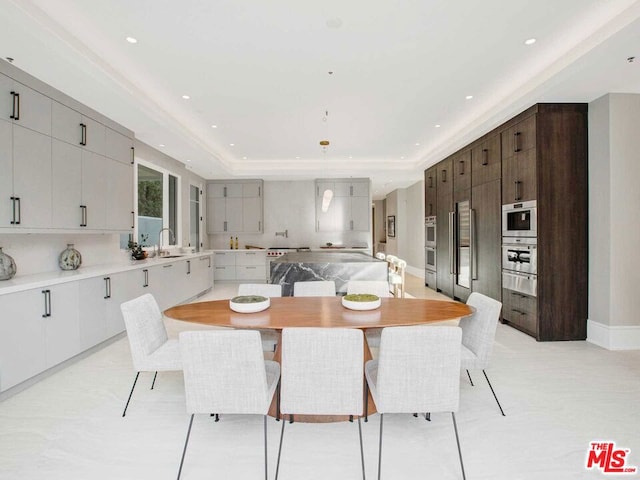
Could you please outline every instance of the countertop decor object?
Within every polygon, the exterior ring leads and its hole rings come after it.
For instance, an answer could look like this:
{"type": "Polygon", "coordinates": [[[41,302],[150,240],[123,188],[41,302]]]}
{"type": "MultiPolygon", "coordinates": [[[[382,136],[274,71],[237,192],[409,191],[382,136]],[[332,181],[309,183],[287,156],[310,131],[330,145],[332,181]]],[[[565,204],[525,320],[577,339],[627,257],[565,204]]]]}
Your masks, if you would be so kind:
{"type": "Polygon", "coordinates": [[[267,309],[270,305],[270,299],[267,297],[256,295],[244,295],[234,297],[229,301],[229,305],[232,310],[239,313],[256,313],[267,309]]]}
{"type": "Polygon", "coordinates": [[[0,247],[0,280],[8,280],[14,277],[16,273],[17,269],[16,264],[13,258],[7,254],[2,252],[2,247],[0,247]]]}
{"type": "Polygon", "coordinates": [[[379,297],[372,294],[365,294],[348,294],[342,297],[342,305],[346,308],[353,310],[373,310],[381,306],[381,301],[379,297]]]}
{"type": "Polygon", "coordinates": [[[60,253],[58,261],[61,270],[75,270],[79,268],[82,262],[82,258],[80,252],[74,248],[74,244],[67,244],[67,248],[60,253]]]}

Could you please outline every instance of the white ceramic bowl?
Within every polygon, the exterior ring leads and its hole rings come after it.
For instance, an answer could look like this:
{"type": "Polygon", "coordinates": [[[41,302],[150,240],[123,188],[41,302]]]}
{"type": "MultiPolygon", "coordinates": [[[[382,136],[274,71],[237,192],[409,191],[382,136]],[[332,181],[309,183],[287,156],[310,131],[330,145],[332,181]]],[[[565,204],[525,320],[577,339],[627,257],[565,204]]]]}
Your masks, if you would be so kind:
{"type": "Polygon", "coordinates": [[[236,312],[241,313],[253,313],[262,311],[270,307],[270,298],[252,295],[250,296],[246,296],[234,297],[229,301],[230,309],[236,312]],[[234,300],[240,299],[246,297],[263,298],[263,301],[248,303],[234,302],[234,300]]]}
{"type": "Polygon", "coordinates": [[[373,310],[381,306],[381,302],[380,298],[374,301],[369,301],[365,302],[359,301],[350,301],[343,297],[342,298],[342,305],[346,308],[353,310],[357,310],[361,311],[368,310],[373,310]]]}

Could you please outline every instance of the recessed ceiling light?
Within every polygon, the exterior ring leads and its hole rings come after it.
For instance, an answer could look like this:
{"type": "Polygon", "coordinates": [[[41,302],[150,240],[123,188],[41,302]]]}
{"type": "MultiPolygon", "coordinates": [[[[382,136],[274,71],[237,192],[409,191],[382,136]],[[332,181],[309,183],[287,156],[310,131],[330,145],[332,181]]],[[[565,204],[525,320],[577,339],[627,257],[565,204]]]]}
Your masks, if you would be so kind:
{"type": "Polygon", "coordinates": [[[526,45],[532,45],[537,41],[536,38],[530,38],[524,41],[525,46],[526,45]]]}
{"type": "Polygon", "coordinates": [[[129,36],[127,38],[126,36],[126,41],[132,44],[135,44],[139,41],[136,38],[129,36]]]}
{"type": "Polygon", "coordinates": [[[247,160],[247,157],[245,156],[241,157],[244,159],[242,160],[247,160]]]}
{"type": "Polygon", "coordinates": [[[297,159],[298,159],[302,158],[299,156],[294,157],[297,159]]]}
{"type": "Polygon", "coordinates": [[[233,143],[228,144],[232,147],[236,145],[233,143]]]}
{"type": "Polygon", "coordinates": [[[416,146],[420,146],[420,143],[415,143],[416,146]]]}
{"type": "Polygon", "coordinates": [[[405,159],[405,157],[403,156],[401,156],[400,159],[405,159]]]}
{"type": "Polygon", "coordinates": [[[182,95],[182,98],[186,100],[189,100],[190,98],[190,96],[188,95],[182,95]]]}
{"type": "Polygon", "coordinates": [[[166,146],[164,145],[166,144],[159,144],[159,148],[160,146],[161,148],[166,146]]]}
{"type": "Polygon", "coordinates": [[[441,126],[440,124],[437,124],[433,127],[438,128],[442,127],[441,126]]]}
{"type": "Polygon", "coordinates": [[[191,160],[190,159],[186,159],[186,162],[191,162],[191,160]]]}
{"type": "Polygon", "coordinates": [[[347,158],[351,159],[354,157],[350,156],[347,158]]]}
{"type": "Polygon", "coordinates": [[[217,125],[211,125],[211,128],[216,129],[218,128],[217,125]]]}
{"type": "Polygon", "coordinates": [[[468,100],[469,100],[473,98],[473,95],[468,95],[464,98],[468,100]]]}

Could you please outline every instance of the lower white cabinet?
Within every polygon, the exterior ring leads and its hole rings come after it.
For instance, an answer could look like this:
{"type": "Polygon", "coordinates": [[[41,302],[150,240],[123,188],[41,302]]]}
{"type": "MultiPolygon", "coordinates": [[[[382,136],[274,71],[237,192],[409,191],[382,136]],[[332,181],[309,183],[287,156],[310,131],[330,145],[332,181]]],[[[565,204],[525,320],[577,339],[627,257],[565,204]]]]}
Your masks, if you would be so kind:
{"type": "Polygon", "coordinates": [[[124,331],[125,327],[120,308],[122,303],[146,293],[153,294],[162,310],[184,301],[212,287],[213,281],[211,256],[203,255],[164,264],[148,266],[14,293],[0,295],[0,391],[6,390],[124,331]]]}
{"type": "Polygon", "coordinates": [[[266,277],[266,252],[259,250],[239,250],[235,251],[214,252],[214,279],[220,281],[258,281],[263,282],[266,277]]]}

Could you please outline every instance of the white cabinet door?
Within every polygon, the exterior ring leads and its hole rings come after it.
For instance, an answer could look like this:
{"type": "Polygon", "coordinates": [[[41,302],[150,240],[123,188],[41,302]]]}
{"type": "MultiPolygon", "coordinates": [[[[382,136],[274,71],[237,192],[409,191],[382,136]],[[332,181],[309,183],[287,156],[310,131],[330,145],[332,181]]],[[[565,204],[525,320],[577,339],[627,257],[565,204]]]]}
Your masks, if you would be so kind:
{"type": "Polygon", "coordinates": [[[336,182],[334,185],[334,197],[347,197],[351,196],[351,183],[343,182],[336,182]]]}
{"type": "Polygon", "coordinates": [[[226,197],[229,198],[242,198],[243,196],[243,184],[239,183],[231,183],[223,185],[226,189],[226,197]]]}
{"type": "Polygon", "coordinates": [[[342,231],[351,231],[351,197],[337,196],[332,200],[332,207],[335,213],[335,230],[342,231]]]}
{"type": "Polygon", "coordinates": [[[222,266],[214,265],[214,280],[219,281],[228,281],[236,279],[236,266],[222,266]]]}
{"type": "Polygon", "coordinates": [[[42,288],[0,296],[0,310],[2,314],[0,318],[0,391],[3,391],[45,370],[46,366],[45,345],[45,338],[43,325],[45,310],[44,304],[45,296],[42,292],[42,288]]]}
{"type": "Polygon", "coordinates": [[[48,136],[51,136],[52,107],[52,100],[48,97],[18,82],[14,82],[13,90],[19,97],[17,104],[17,120],[14,116],[14,123],[21,126],[48,136]]]}
{"type": "Polygon", "coordinates": [[[369,197],[351,197],[351,214],[352,222],[351,226],[353,231],[369,231],[370,206],[369,197]]]}
{"type": "Polygon", "coordinates": [[[193,260],[192,263],[195,272],[196,294],[213,287],[213,260],[211,255],[206,255],[193,260]]]}
{"type": "Polygon", "coordinates": [[[207,198],[207,233],[211,234],[220,233],[224,233],[225,231],[226,214],[225,199],[221,197],[207,198]]]}
{"type": "Polygon", "coordinates": [[[266,261],[266,252],[257,250],[251,251],[252,250],[247,251],[239,250],[236,254],[236,265],[241,265],[264,266],[266,261]]]}
{"type": "Polygon", "coordinates": [[[82,122],[84,126],[84,148],[94,153],[105,156],[106,128],[103,124],[83,115],[82,122]]]}
{"type": "Polygon", "coordinates": [[[350,196],[357,197],[369,197],[369,181],[362,181],[360,182],[354,182],[351,184],[352,190],[352,195],[350,196]]]}
{"type": "Polygon", "coordinates": [[[206,190],[207,194],[207,198],[225,198],[225,185],[221,183],[211,183],[207,185],[206,190]]]}
{"type": "Polygon", "coordinates": [[[4,121],[12,122],[14,103],[12,92],[14,83],[13,79],[3,74],[0,74],[0,120],[6,120],[4,121]]]}
{"type": "Polygon", "coordinates": [[[130,165],[133,164],[133,158],[134,154],[133,149],[133,139],[121,134],[113,129],[106,127],[106,156],[121,163],[130,165]]]}
{"type": "Polygon", "coordinates": [[[133,167],[131,164],[123,163],[106,158],[104,160],[107,172],[106,215],[106,229],[113,231],[126,231],[131,232],[133,227],[133,214],[134,210],[133,199],[133,167]]]}
{"type": "Polygon", "coordinates": [[[46,368],[52,367],[78,354],[83,350],[80,338],[79,313],[79,282],[70,282],[48,287],[50,299],[49,315],[43,319],[45,334],[46,356],[46,368]]]}
{"type": "Polygon", "coordinates": [[[86,150],[82,150],[82,204],[86,209],[85,217],[86,229],[96,229],[101,230],[106,228],[106,221],[108,182],[108,171],[106,167],[106,158],[86,150]]]}
{"type": "Polygon", "coordinates": [[[235,266],[236,262],[236,252],[214,252],[214,262],[215,266],[235,266]]]}
{"type": "MultiPolygon", "coordinates": [[[[12,131],[13,127],[10,122],[0,118],[0,227],[12,227],[13,215],[13,203],[10,197],[13,195],[13,151],[12,131]]],[[[0,80],[2,80],[3,75],[0,75],[0,80]]],[[[0,93],[4,93],[1,89],[0,93]]]]}
{"type": "Polygon", "coordinates": [[[83,223],[82,206],[82,149],[56,139],[52,139],[52,225],[56,228],[75,229],[80,228],[83,223]]]}
{"type": "Polygon", "coordinates": [[[20,222],[19,226],[26,228],[51,228],[52,215],[51,159],[51,141],[50,137],[13,124],[13,149],[14,195],[19,199],[20,222]]]}
{"type": "Polygon", "coordinates": [[[261,197],[262,195],[262,182],[251,182],[242,184],[242,195],[244,198],[261,197]]]}
{"type": "Polygon", "coordinates": [[[82,115],[78,112],[58,102],[52,101],[52,125],[51,136],[56,139],[63,141],[71,145],[80,147],[82,144],[82,115]]]}
{"type": "Polygon", "coordinates": [[[242,231],[245,233],[261,233],[263,230],[262,198],[256,197],[252,197],[250,198],[244,198],[242,208],[242,220],[243,224],[242,231]]]}
{"type": "Polygon", "coordinates": [[[235,233],[239,233],[243,232],[243,197],[227,197],[225,201],[226,203],[225,207],[226,225],[226,232],[235,233]]]}
{"type": "Polygon", "coordinates": [[[107,339],[106,321],[107,309],[105,297],[107,294],[105,280],[101,277],[94,277],[79,282],[79,311],[80,343],[82,350],[88,349],[98,344],[107,339]]]}
{"type": "Polygon", "coordinates": [[[266,264],[256,265],[251,266],[247,265],[243,266],[236,266],[236,280],[249,280],[258,281],[262,282],[266,275],[266,264]]]}
{"type": "Polygon", "coordinates": [[[105,287],[107,292],[106,307],[106,334],[108,338],[118,334],[125,330],[124,320],[120,308],[121,304],[137,296],[135,277],[132,270],[108,275],[105,287]]]}

